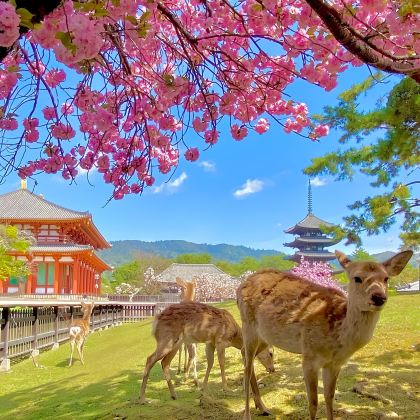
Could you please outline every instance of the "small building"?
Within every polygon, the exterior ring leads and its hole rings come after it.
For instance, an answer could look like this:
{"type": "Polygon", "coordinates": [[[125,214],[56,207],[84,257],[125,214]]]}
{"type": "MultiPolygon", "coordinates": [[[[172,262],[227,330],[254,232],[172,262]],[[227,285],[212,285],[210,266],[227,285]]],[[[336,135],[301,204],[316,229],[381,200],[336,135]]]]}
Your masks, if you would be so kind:
{"type": "Polygon", "coordinates": [[[285,231],[285,233],[294,234],[296,239],[283,245],[285,246],[299,249],[288,258],[299,263],[302,257],[306,260],[312,262],[320,261],[325,262],[335,259],[335,255],[324,248],[337,244],[339,241],[328,236],[321,230],[321,226],[329,227],[333,227],[334,225],[319,218],[313,214],[312,203],[312,193],[310,180],[309,179],[308,192],[308,212],[306,217],[285,231]]]}
{"type": "Polygon", "coordinates": [[[13,225],[29,234],[34,238],[34,242],[30,247],[28,253],[24,254],[16,252],[11,254],[17,259],[30,261],[31,265],[31,273],[25,278],[11,278],[5,281],[0,281],[0,293],[55,294],[86,294],[95,295],[101,292],[101,273],[112,268],[95,254],[96,250],[107,248],[111,246],[104,238],[94,224],[90,213],[76,211],[65,208],[46,200],[41,196],[30,192],[26,187],[26,181],[22,181],[21,189],[0,195],[0,224],[13,225]]]}
{"type": "Polygon", "coordinates": [[[190,282],[196,277],[198,277],[204,274],[219,275],[228,275],[213,264],[186,264],[172,263],[170,266],[157,276],[157,280],[162,283],[162,286],[167,290],[173,293],[177,291],[179,287],[176,284],[175,279],[178,277],[185,281],[190,282]]]}

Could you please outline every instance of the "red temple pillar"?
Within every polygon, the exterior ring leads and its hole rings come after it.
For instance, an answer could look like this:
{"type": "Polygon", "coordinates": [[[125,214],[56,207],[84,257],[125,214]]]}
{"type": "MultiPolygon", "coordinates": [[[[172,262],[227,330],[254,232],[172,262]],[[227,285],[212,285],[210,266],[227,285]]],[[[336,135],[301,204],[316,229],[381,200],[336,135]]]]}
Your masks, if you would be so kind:
{"type": "Polygon", "coordinates": [[[59,257],[55,257],[54,260],[54,294],[58,294],[60,293],[59,288],[60,270],[59,257]]]}
{"type": "Polygon", "coordinates": [[[72,287],[71,289],[73,294],[77,294],[79,289],[80,277],[80,260],[76,257],[73,262],[72,279],[72,287]]]}
{"type": "Polygon", "coordinates": [[[0,294],[3,293],[3,286],[4,280],[0,280],[0,294]]]}

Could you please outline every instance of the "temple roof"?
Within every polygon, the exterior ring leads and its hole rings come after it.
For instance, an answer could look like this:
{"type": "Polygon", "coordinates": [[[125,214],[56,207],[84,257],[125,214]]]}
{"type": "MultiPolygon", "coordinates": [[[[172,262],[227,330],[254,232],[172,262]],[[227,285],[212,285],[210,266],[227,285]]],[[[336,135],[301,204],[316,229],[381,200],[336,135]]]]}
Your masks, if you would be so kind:
{"type": "Polygon", "coordinates": [[[286,230],[285,229],[285,233],[297,234],[309,230],[320,230],[321,225],[328,227],[333,227],[334,225],[319,218],[310,212],[307,216],[292,227],[286,230]]]}
{"type": "Polygon", "coordinates": [[[33,193],[25,188],[0,195],[0,223],[15,223],[42,222],[51,222],[59,224],[65,222],[77,222],[79,230],[83,231],[91,244],[97,249],[109,248],[110,244],[105,239],[93,223],[91,214],[87,212],[76,211],[60,206],[45,199],[41,196],[33,193]]]}
{"type": "Polygon", "coordinates": [[[175,283],[176,277],[180,277],[185,281],[192,281],[194,277],[196,277],[204,274],[221,275],[228,275],[213,264],[184,264],[174,263],[157,276],[159,281],[171,283],[175,283]]]}
{"type": "Polygon", "coordinates": [[[24,188],[7,193],[0,196],[0,219],[11,219],[54,220],[73,219],[89,218],[90,214],[87,212],[82,212],[76,211],[62,207],[47,200],[40,196],[35,194],[24,188]]]}

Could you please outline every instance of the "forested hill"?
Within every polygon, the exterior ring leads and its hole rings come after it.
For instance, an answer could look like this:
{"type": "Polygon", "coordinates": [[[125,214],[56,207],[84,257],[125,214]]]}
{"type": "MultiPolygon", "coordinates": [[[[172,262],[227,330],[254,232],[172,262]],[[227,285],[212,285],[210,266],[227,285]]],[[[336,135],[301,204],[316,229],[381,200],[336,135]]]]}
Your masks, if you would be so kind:
{"type": "Polygon", "coordinates": [[[174,258],[181,254],[187,254],[194,253],[211,255],[214,260],[223,260],[235,263],[248,256],[258,259],[263,256],[279,255],[279,251],[273,250],[269,250],[253,249],[248,247],[223,244],[212,245],[208,244],[199,244],[181,240],[167,240],[151,242],[147,242],[138,240],[125,240],[121,241],[111,241],[112,248],[98,252],[99,256],[112,266],[117,266],[121,264],[132,260],[140,254],[156,254],[168,258],[174,258]]]}

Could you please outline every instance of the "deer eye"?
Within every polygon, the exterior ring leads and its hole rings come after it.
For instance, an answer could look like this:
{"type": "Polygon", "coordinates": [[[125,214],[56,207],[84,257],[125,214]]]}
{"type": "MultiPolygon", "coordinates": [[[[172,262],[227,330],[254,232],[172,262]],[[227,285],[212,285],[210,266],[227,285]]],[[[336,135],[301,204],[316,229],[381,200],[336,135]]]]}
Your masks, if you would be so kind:
{"type": "Polygon", "coordinates": [[[354,276],[354,281],[357,283],[362,283],[362,279],[361,278],[356,276],[355,278],[354,276]]]}
{"type": "Polygon", "coordinates": [[[385,283],[387,283],[389,279],[387,276],[384,280],[385,283]]]}

